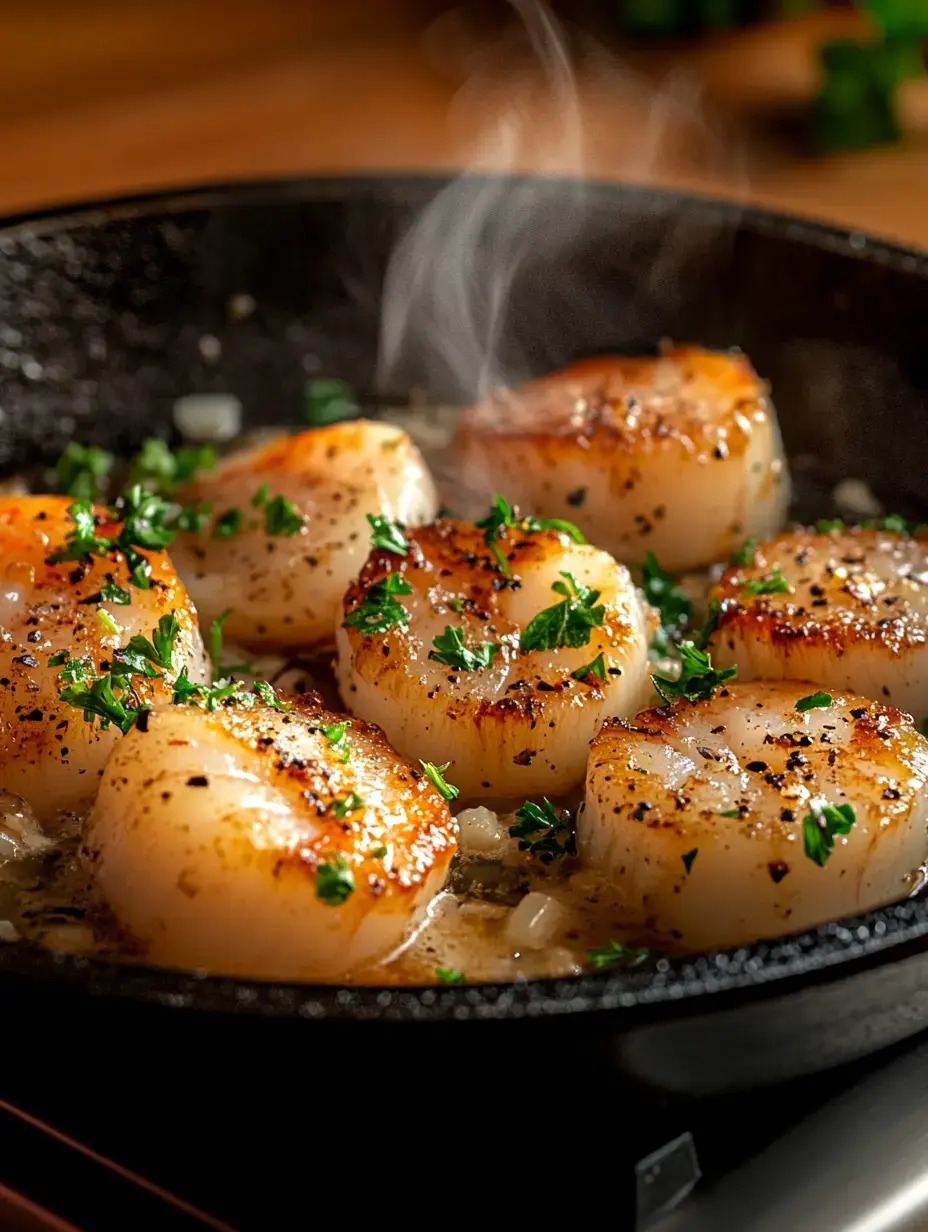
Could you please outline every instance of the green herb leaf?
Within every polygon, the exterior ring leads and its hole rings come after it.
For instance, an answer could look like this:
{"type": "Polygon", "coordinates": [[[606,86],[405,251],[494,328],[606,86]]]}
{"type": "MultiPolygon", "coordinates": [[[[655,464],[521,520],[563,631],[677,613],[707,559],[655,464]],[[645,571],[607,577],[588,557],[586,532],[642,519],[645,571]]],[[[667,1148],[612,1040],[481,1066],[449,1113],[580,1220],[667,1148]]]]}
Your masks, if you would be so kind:
{"type": "Polygon", "coordinates": [[[347,732],[351,725],[351,720],[345,720],[337,724],[321,726],[321,731],[323,735],[333,746],[340,755],[338,760],[346,764],[351,757],[351,747],[347,737],[347,732]]]}
{"type": "Polygon", "coordinates": [[[540,519],[530,516],[523,517],[498,493],[494,498],[491,509],[487,516],[475,522],[476,527],[484,531],[484,540],[496,559],[498,566],[505,576],[512,577],[508,562],[502,552],[498,540],[508,529],[517,529],[524,533],[552,530],[567,534],[575,543],[582,544],[586,542],[582,533],[574,524],[562,519],[540,519]]]}
{"type": "Polygon", "coordinates": [[[459,596],[454,596],[448,602],[448,606],[457,613],[462,613],[464,609],[464,599],[459,596]]]}
{"type": "Polygon", "coordinates": [[[190,533],[198,533],[204,530],[208,524],[213,507],[209,502],[197,504],[192,504],[181,507],[175,518],[175,524],[179,530],[190,533]]]}
{"type": "Polygon", "coordinates": [[[67,651],[63,651],[49,658],[47,666],[61,666],[62,670],[58,674],[60,680],[66,683],[79,683],[97,677],[98,673],[96,667],[90,659],[82,658],[77,660],[71,659],[67,651]]]}
{"type": "Polygon", "coordinates": [[[737,808],[722,812],[720,815],[727,818],[740,818],[740,810],[737,808]]]}
{"type": "Polygon", "coordinates": [[[462,985],[466,983],[464,974],[458,970],[439,967],[435,969],[436,977],[441,984],[450,985],[462,985]]]}
{"type": "Polygon", "coordinates": [[[500,644],[483,643],[473,647],[466,647],[463,629],[446,626],[444,632],[433,639],[434,650],[429,651],[429,659],[462,671],[473,671],[489,668],[500,649],[500,644]]]}
{"type": "Polygon", "coordinates": [[[698,649],[691,641],[680,642],[681,674],[675,681],[654,673],[651,678],[657,692],[666,703],[682,697],[690,701],[707,700],[711,698],[715,689],[738,674],[736,667],[717,670],[713,667],[710,652],[698,649]]]}
{"type": "Polygon", "coordinates": [[[347,796],[335,799],[331,802],[330,810],[337,820],[345,820],[349,813],[359,811],[365,807],[365,800],[352,790],[347,796]]]}
{"type": "Polygon", "coordinates": [[[105,674],[94,679],[91,683],[81,682],[70,685],[60,690],[58,695],[60,699],[82,711],[84,719],[92,722],[94,717],[101,718],[101,729],[106,730],[112,723],[125,735],[137,721],[140,711],[149,707],[130,707],[124,698],[117,698],[114,690],[116,686],[112,674],[105,674]]]}
{"type": "Polygon", "coordinates": [[[264,506],[265,530],[269,536],[275,536],[292,537],[302,529],[304,524],[304,517],[290,500],[284,496],[279,495],[267,500],[264,506]]]}
{"type": "Polygon", "coordinates": [[[316,867],[315,896],[328,906],[338,906],[344,903],[355,890],[355,879],[347,860],[343,856],[335,854],[316,867]]]}
{"type": "Polygon", "coordinates": [[[347,383],[339,379],[323,378],[306,381],[304,387],[304,418],[311,427],[323,427],[356,416],[359,410],[358,404],[353,392],[347,383]]]}
{"type": "Polygon", "coordinates": [[[115,509],[122,522],[122,528],[116,540],[117,545],[128,559],[132,549],[140,548],[151,551],[160,551],[171,544],[175,537],[175,531],[169,524],[170,504],[156,493],[147,491],[139,485],[132,485],[117,501],[115,509]]]}
{"type": "Polygon", "coordinates": [[[780,593],[790,593],[790,585],[779,565],[775,565],[771,571],[764,577],[743,582],[739,586],[747,596],[759,596],[780,593]]]}
{"type": "Polygon", "coordinates": [[[132,483],[141,485],[147,489],[165,496],[173,495],[178,486],[194,478],[199,471],[213,469],[217,460],[216,450],[206,445],[196,448],[182,447],[173,451],[161,438],[147,438],[131,464],[130,473],[132,483]]]}
{"type": "Polygon", "coordinates": [[[221,664],[223,644],[223,625],[232,613],[232,608],[227,608],[210,623],[209,630],[210,653],[214,676],[218,676],[221,671],[221,664]]]}
{"type": "Polygon", "coordinates": [[[721,607],[719,599],[714,596],[709,601],[707,614],[705,622],[692,640],[698,650],[706,650],[712,637],[719,625],[721,614],[721,607]]]}
{"type": "Polygon", "coordinates": [[[381,844],[370,851],[370,857],[374,859],[383,859],[387,854],[388,850],[386,846],[381,844]]]}
{"type": "Polygon", "coordinates": [[[76,527],[66,537],[64,546],[47,557],[47,563],[54,564],[71,560],[77,561],[89,556],[104,556],[113,548],[113,541],[109,538],[97,535],[94,510],[90,501],[77,501],[68,506],[67,514],[76,527]]]}
{"type": "Polygon", "coordinates": [[[579,681],[584,681],[590,677],[594,677],[602,681],[607,681],[607,670],[603,654],[601,651],[594,660],[571,673],[572,677],[579,681]]]}
{"type": "Polygon", "coordinates": [[[846,526],[845,522],[841,519],[834,518],[832,519],[820,519],[815,523],[815,528],[818,533],[827,533],[844,530],[846,526]]]}
{"type": "Polygon", "coordinates": [[[857,820],[852,805],[844,804],[836,806],[827,805],[816,805],[803,819],[803,834],[805,855],[820,867],[824,867],[830,858],[834,847],[834,840],[836,836],[848,834],[857,820]]]}
{"type": "Polygon", "coordinates": [[[529,853],[547,864],[562,856],[576,854],[576,840],[573,828],[555,808],[547,798],[543,798],[541,807],[530,800],[515,812],[517,823],[509,828],[510,836],[519,839],[519,849],[529,853]]]}
{"type": "Polygon", "coordinates": [[[671,643],[675,641],[691,621],[693,609],[692,602],[686,591],[676,583],[672,576],[660,567],[653,553],[647,552],[643,567],[642,585],[647,601],[660,612],[661,632],[654,640],[654,649],[659,653],[668,653],[671,649],[671,643]]]}
{"type": "Polygon", "coordinates": [[[829,708],[833,703],[833,697],[830,693],[820,691],[804,697],[800,699],[796,702],[795,709],[800,712],[806,712],[818,708],[829,708]]]}
{"type": "Polygon", "coordinates": [[[520,636],[520,651],[551,650],[564,646],[576,648],[589,644],[592,629],[603,625],[605,618],[605,605],[597,605],[601,592],[578,584],[572,574],[561,570],[560,575],[567,582],[556,582],[551,586],[554,591],[564,596],[564,601],[544,610],[534,617],[520,636]]]}
{"type": "Polygon", "coordinates": [[[755,557],[758,541],[756,538],[748,538],[740,549],[731,555],[730,562],[733,565],[744,566],[750,566],[754,564],[755,557]]]}
{"type": "Polygon", "coordinates": [[[242,510],[234,508],[226,511],[219,516],[213,528],[213,537],[220,539],[230,538],[239,533],[242,527],[242,510]]]}
{"type": "Polygon", "coordinates": [[[362,601],[344,620],[343,627],[357,628],[367,636],[386,631],[396,625],[407,625],[410,616],[406,608],[394,598],[395,594],[412,594],[412,587],[401,574],[392,573],[380,582],[372,584],[368,589],[362,601]]]}
{"type": "Polygon", "coordinates": [[[900,515],[892,514],[882,518],[867,520],[862,523],[862,528],[915,536],[923,534],[928,528],[924,523],[919,523],[905,519],[900,515]]]}
{"type": "Polygon", "coordinates": [[[425,775],[446,801],[453,801],[459,794],[459,788],[447,782],[444,777],[444,773],[452,763],[450,761],[440,766],[420,760],[420,764],[425,775]]]}
{"type": "Polygon", "coordinates": [[[114,462],[114,455],[102,449],[85,446],[72,442],[66,448],[56,463],[56,491],[83,501],[93,501],[99,497],[103,481],[110,471],[114,462]]]}
{"type": "Polygon", "coordinates": [[[291,704],[281,700],[273,686],[268,681],[258,680],[252,686],[253,694],[259,698],[264,704],[277,710],[284,711],[291,709],[291,704]]]}
{"type": "Polygon", "coordinates": [[[690,851],[683,854],[681,858],[685,868],[687,875],[690,873],[694,862],[698,854],[698,849],[693,849],[690,851]]]}
{"type": "Polygon", "coordinates": [[[618,967],[632,967],[637,966],[659,955],[659,950],[644,948],[633,948],[616,941],[610,941],[606,946],[588,950],[587,955],[591,967],[595,970],[606,970],[618,967]]]}
{"type": "Polygon", "coordinates": [[[106,632],[112,635],[118,635],[120,632],[120,627],[109,613],[105,609],[99,608],[96,613],[98,622],[104,628],[106,632]]]}
{"type": "Polygon", "coordinates": [[[372,528],[371,543],[373,547],[390,552],[399,556],[407,556],[409,545],[400,526],[383,516],[367,514],[367,520],[372,528]]]}

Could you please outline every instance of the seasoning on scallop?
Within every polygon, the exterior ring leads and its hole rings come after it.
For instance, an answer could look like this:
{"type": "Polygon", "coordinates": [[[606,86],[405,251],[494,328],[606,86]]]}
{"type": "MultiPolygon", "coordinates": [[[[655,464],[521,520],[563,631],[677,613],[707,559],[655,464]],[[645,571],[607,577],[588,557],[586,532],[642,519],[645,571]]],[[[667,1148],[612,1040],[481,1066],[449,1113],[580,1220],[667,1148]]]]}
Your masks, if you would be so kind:
{"type": "Polygon", "coordinates": [[[720,602],[720,617],[711,645],[719,663],[736,665],[741,679],[807,679],[837,689],[847,689],[888,702],[922,719],[928,712],[928,535],[883,528],[901,524],[894,518],[867,529],[853,529],[834,522],[821,531],[801,529],[760,544],[748,543],[711,593],[720,602]]]}
{"type": "Polygon", "coordinates": [[[906,896],[928,854],[928,744],[903,713],[848,693],[830,694],[802,682],[723,683],[695,702],[682,697],[669,705],[639,713],[631,723],[608,722],[593,741],[577,837],[582,860],[606,874],[623,900],[657,935],[689,950],[722,947],[772,937],[868,910],[906,896]]]}
{"type": "Polygon", "coordinates": [[[411,526],[432,519],[438,506],[435,487],[423,459],[405,433],[387,424],[357,420],[273,438],[271,442],[234,454],[181,491],[180,499],[212,505],[211,517],[200,531],[180,536],[171,552],[205,623],[232,608],[225,630],[231,642],[251,649],[331,646],[338,607],[346,586],[357,573],[367,553],[369,530],[367,515],[382,515],[411,526]]]}
{"type": "MultiPolygon", "coordinates": [[[[82,682],[121,652],[164,618],[174,631],[170,660],[151,667],[137,682],[138,696],[146,701],[170,699],[173,682],[185,666],[190,680],[204,679],[207,669],[194,609],[167,556],[144,545],[158,538],[158,501],[137,490],[122,510],[122,521],[90,504],[53,496],[0,497],[0,780],[4,789],[24,798],[41,822],[53,821],[61,811],[80,810],[92,801],[106,757],[120,734],[116,722],[88,723],[59,693],[82,689],[82,682]]],[[[104,703],[99,696],[86,698],[89,710],[104,703]]]]}
{"type": "Polygon", "coordinates": [[[155,709],[119,743],[108,762],[85,838],[87,860],[99,891],[119,923],[153,963],[236,975],[284,979],[335,978],[400,946],[424,906],[441,887],[456,845],[456,826],[443,797],[427,775],[406,765],[375,727],[326,711],[315,694],[283,699],[264,688],[261,701],[247,707],[241,695],[213,709],[181,705],[155,709]]]}
{"type": "Polygon", "coordinates": [[[402,547],[376,548],[345,598],[343,622],[338,630],[338,674],[342,696],[352,711],[381,726],[403,754],[450,765],[449,776],[465,798],[561,793],[582,781],[590,739],[607,715],[632,713],[648,696],[647,665],[648,644],[657,622],[621,564],[584,542],[576,529],[561,521],[545,526],[521,516],[498,496],[490,514],[478,524],[446,520],[407,533],[402,547]]]}
{"type": "Polygon", "coordinates": [[[468,515],[498,489],[527,513],[572,519],[592,542],[631,564],[641,564],[649,551],[673,572],[701,567],[726,556],[748,536],[773,535],[782,524],[789,498],[789,483],[776,416],[763,384],[744,355],[681,346],[665,348],[659,357],[607,356],[585,360],[514,390],[499,391],[465,413],[457,437],[458,472],[468,515]]]}

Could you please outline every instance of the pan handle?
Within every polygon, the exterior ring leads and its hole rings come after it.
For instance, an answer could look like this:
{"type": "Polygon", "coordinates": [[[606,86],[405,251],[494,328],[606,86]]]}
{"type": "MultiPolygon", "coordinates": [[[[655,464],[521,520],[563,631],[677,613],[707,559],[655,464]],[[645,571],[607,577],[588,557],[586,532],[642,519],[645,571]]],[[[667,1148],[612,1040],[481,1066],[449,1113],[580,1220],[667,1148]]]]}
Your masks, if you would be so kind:
{"type": "Polygon", "coordinates": [[[917,1232],[928,1227],[928,1043],[885,1066],[821,1108],[738,1170],[649,1227],[649,1232],[716,1232],[724,1227],[744,1232],[903,1232],[917,1232]]]}

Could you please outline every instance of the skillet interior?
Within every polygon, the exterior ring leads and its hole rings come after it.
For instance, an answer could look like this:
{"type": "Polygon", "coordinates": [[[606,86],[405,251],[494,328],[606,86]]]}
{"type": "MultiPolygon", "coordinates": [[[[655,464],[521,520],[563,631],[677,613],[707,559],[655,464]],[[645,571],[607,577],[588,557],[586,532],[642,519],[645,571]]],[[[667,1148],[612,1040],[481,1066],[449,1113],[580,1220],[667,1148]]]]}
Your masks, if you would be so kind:
{"type": "MultiPolygon", "coordinates": [[[[217,189],[14,220],[0,230],[0,473],[53,458],[72,437],[126,450],[153,431],[169,429],[171,402],[185,392],[212,390],[238,394],[250,423],[297,421],[309,355],[320,373],[343,376],[361,390],[372,389],[382,280],[393,242],[446,181],[439,177],[375,177],[217,189]],[[229,315],[229,300],[246,292],[257,306],[244,320],[229,315]],[[220,340],[220,357],[201,344],[205,335],[220,340]]],[[[913,515],[928,508],[928,360],[923,327],[928,307],[928,258],[863,236],[705,200],[625,186],[586,185],[583,234],[554,254],[543,240],[576,199],[577,185],[562,181],[480,179],[475,194],[490,186],[523,213],[536,255],[515,279],[500,348],[508,372],[542,371],[596,350],[650,347],[662,336],[746,350],[773,387],[789,453],[796,463],[803,516],[825,514],[829,485],[846,476],[864,478],[892,510],[913,515]]],[[[704,993],[765,997],[858,973],[881,1001],[888,993],[872,979],[881,962],[908,955],[906,985],[924,982],[919,942],[928,932],[928,900],[918,899],[797,937],[691,961],[662,962],[656,972],[501,986],[390,991],[283,986],[216,979],[55,956],[21,944],[0,946],[0,972],[179,1007],[316,1019],[473,1020],[615,1010],[638,1021],[705,1011],[704,993]]],[[[928,1010],[887,1027],[883,1039],[898,1038],[928,1020],[928,1010]]],[[[468,390],[432,380],[433,397],[467,396],[468,390]]],[[[413,361],[404,377],[414,383],[430,376],[413,361]]]]}

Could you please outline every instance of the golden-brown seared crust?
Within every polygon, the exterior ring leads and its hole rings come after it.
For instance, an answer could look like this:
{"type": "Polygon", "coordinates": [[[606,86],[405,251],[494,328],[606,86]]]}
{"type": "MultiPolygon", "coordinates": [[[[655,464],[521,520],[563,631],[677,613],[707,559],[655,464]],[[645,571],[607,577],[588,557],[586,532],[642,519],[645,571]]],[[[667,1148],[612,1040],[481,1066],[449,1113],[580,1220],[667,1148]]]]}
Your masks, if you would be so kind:
{"type": "Polygon", "coordinates": [[[514,390],[500,390],[464,413],[459,431],[459,443],[466,448],[469,437],[493,432],[530,443],[543,460],[549,450],[553,460],[565,457],[568,450],[583,455],[594,449],[599,456],[675,448],[684,456],[705,461],[726,459],[745,452],[757,421],[771,415],[766,391],[749,361],[742,354],[711,352],[695,346],[668,346],[659,357],[604,356],[585,360],[514,390]]]}
{"type": "MultiPolygon", "coordinates": [[[[243,762],[252,772],[286,794],[292,805],[296,830],[286,849],[269,850],[275,877],[302,870],[314,878],[318,866],[337,854],[346,859],[356,875],[356,892],[349,909],[358,909],[360,899],[402,900],[416,892],[441,858],[456,847],[457,826],[444,799],[423,773],[410,767],[395,751],[377,726],[352,717],[346,739],[352,755],[343,763],[321,730],[344,722],[346,716],[326,710],[319,695],[310,693],[298,696],[279,695],[285,710],[259,705],[249,708],[234,703],[211,712],[187,710],[190,723],[201,721],[231,736],[247,755],[243,762]],[[364,804],[337,817],[333,804],[347,799],[355,791],[364,804]],[[324,743],[319,757],[306,756],[307,738],[319,735],[324,743]],[[387,846],[389,859],[375,854],[387,846]]],[[[123,743],[134,742],[133,753],[144,757],[148,731],[155,730],[165,711],[154,711],[145,733],[131,733],[123,743]]]]}
{"type": "Polygon", "coordinates": [[[840,657],[856,646],[876,646],[894,653],[925,644],[928,618],[919,608],[922,595],[928,604],[928,536],[913,537],[881,530],[844,529],[823,533],[800,528],[757,546],[751,565],[730,567],[710,592],[720,603],[720,618],[712,645],[733,648],[736,637],[786,648],[797,639],[840,657]],[[771,577],[777,567],[789,582],[789,592],[758,596],[745,593],[748,585],[771,577]],[[921,569],[912,564],[913,558],[921,562],[921,569]]]}

